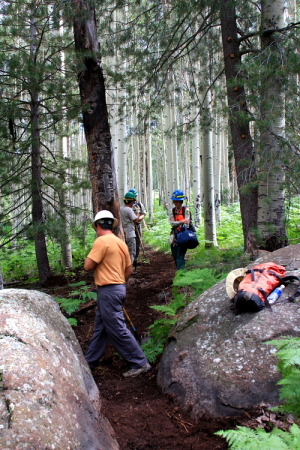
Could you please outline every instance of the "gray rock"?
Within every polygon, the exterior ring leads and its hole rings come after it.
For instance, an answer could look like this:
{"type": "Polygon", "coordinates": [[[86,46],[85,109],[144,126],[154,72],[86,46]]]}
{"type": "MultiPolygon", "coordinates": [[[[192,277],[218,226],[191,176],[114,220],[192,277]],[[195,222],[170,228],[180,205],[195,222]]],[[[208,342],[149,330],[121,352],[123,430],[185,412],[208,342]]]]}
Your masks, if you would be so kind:
{"type": "MultiPolygon", "coordinates": [[[[206,414],[212,417],[227,416],[235,416],[261,402],[276,404],[280,400],[277,382],[280,378],[276,365],[275,348],[265,342],[283,336],[300,336],[300,303],[280,304],[273,306],[273,311],[265,310],[258,313],[249,313],[236,316],[230,309],[230,301],[226,294],[224,279],[204,293],[190,304],[184,311],[173,330],[159,366],[158,381],[164,392],[174,396],[185,409],[190,411],[192,416],[197,417],[206,414]]],[[[271,261],[286,267],[288,274],[300,275],[300,243],[265,255],[252,263],[251,267],[259,263],[271,261]]],[[[281,297],[286,298],[297,290],[297,284],[289,284],[281,297]]]]}
{"type": "Polygon", "coordinates": [[[109,423],[100,412],[100,401],[98,389],[87,365],[76,337],[68,322],[61,313],[58,305],[52,297],[37,291],[10,289],[0,290],[0,371],[3,387],[0,391],[0,449],[19,449],[42,450],[50,449],[67,450],[117,450],[119,447],[114,437],[114,433],[109,423]]]}

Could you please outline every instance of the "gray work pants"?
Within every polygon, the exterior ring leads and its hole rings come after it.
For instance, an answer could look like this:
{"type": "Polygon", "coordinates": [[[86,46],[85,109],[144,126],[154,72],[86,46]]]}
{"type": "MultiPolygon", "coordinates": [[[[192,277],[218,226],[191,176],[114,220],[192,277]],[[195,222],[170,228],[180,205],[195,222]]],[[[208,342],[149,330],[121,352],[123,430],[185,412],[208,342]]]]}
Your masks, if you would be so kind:
{"type": "Polygon", "coordinates": [[[122,307],[126,296],[126,286],[122,284],[117,285],[109,285],[98,287],[98,292],[97,309],[94,330],[92,338],[88,346],[85,356],[87,362],[90,368],[96,367],[107,346],[110,339],[115,348],[119,353],[129,364],[131,368],[138,368],[146,364],[147,360],[142,350],[134,337],[127,327],[125,321],[122,307]]]}
{"type": "Polygon", "coordinates": [[[131,261],[133,263],[136,257],[136,237],[131,237],[133,238],[126,238],[126,241],[130,255],[131,261]]]}

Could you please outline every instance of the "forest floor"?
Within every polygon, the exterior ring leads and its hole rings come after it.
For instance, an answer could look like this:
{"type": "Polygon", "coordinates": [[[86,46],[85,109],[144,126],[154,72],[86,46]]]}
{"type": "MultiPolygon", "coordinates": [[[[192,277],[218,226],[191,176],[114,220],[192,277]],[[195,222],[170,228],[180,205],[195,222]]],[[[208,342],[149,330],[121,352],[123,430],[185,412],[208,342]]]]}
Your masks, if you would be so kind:
{"type": "MultiPolygon", "coordinates": [[[[121,450],[223,450],[228,448],[225,440],[213,434],[218,430],[233,428],[237,425],[244,425],[246,420],[250,421],[251,417],[229,418],[212,419],[204,416],[195,420],[177,404],[175,399],[163,394],[156,381],[159,360],[153,365],[150,371],[135,378],[123,378],[122,373],[129,369],[126,364],[118,355],[110,344],[93,375],[102,399],[102,412],[109,421],[114,429],[121,450]]],[[[142,253],[136,276],[132,276],[128,283],[125,307],[139,334],[146,336],[149,325],[163,315],[149,307],[156,304],[168,302],[172,294],[172,283],[175,273],[175,266],[171,256],[149,249],[145,249],[145,257],[142,253]]],[[[78,325],[73,328],[84,353],[92,335],[96,308],[94,300],[82,305],[80,310],[72,315],[78,319],[78,325]]],[[[65,297],[72,291],[68,283],[61,285],[54,283],[44,291],[54,296],[65,297]]],[[[76,281],[86,281],[91,289],[95,289],[92,273],[81,272],[76,281]]]]}

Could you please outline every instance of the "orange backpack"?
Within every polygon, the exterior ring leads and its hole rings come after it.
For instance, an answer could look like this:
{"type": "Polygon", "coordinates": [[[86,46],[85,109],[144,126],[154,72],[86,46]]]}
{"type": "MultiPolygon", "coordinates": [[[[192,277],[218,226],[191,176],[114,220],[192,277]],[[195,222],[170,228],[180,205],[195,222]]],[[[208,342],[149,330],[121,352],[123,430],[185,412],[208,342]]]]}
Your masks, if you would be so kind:
{"type": "MultiPolygon", "coordinates": [[[[285,278],[286,272],[285,267],[276,264],[272,262],[257,265],[253,268],[247,271],[245,277],[239,284],[237,293],[232,300],[234,310],[239,313],[242,312],[256,312],[261,310],[266,307],[271,308],[267,299],[267,297],[275,288],[281,284],[285,284],[285,278]]],[[[290,281],[290,277],[286,277],[288,281],[290,281]]]]}

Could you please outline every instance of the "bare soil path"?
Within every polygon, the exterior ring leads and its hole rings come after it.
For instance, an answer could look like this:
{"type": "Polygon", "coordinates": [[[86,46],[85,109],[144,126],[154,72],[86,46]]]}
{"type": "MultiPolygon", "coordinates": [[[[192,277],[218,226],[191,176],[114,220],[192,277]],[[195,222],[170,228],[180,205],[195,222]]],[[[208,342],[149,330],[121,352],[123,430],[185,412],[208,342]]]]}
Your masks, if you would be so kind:
{"type": "MultiPolygon", "coordinates": [[[[205,417],[197,420],[192,420],[188,413],[182,410],[175,400],[164,395],[156,383],[157,367],[158,361],[150,371],[132,379],[125,379],[122,375],[128,368],[116,353],[112,345],[108,347],[94,374],[94,378],[101,394],[102,402],[102,412],[107,417],[114,429],[121,450],[219,450],[224,450],[228,448],[225,440],[214,435],[215,430],[234,428],[239,422],[233,418],[217,419],[213,420],[205,417]]],[[[138,266],[138,272],[129,280],[125,307],[133,323],[140,334],[146,334],[148,326],[162,315],[156,311],[148,307],[167,301],[171,294],[171,287],[175,272],[175,266],[172,257],[146,248],[146,257],[138,266]]],[[[81,310],[76,315],[79,324],[73,328],[84,352],[92,334],[95,314],[95,306],[94,301],[82,306],[81,310]]],[[[94,289],[92,274],[81,272],[80,279],[84,279],[94,289]]],[[[62,286],[57,291],[54,286],[48,292],[55,296],[62,296],[62,286]]]]}

